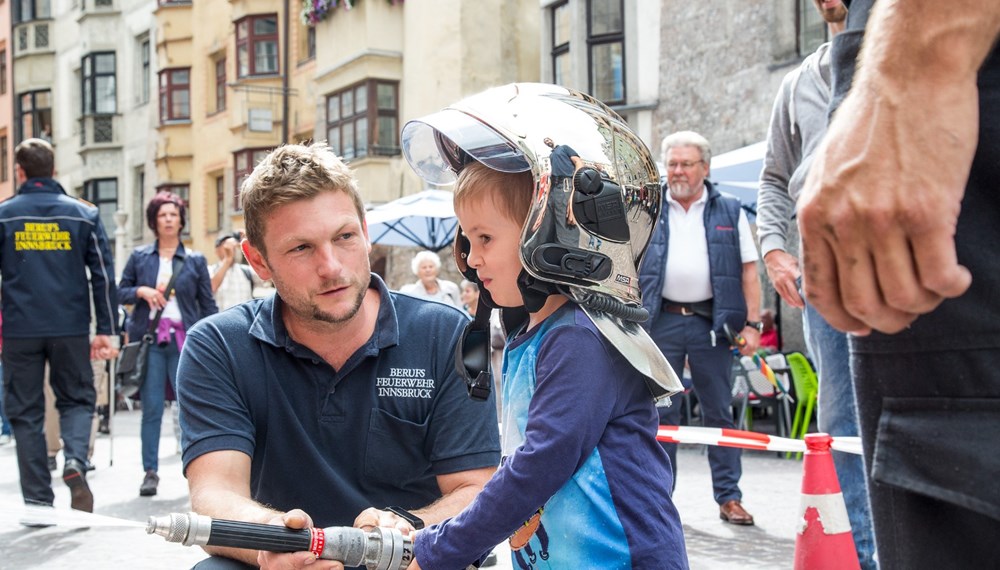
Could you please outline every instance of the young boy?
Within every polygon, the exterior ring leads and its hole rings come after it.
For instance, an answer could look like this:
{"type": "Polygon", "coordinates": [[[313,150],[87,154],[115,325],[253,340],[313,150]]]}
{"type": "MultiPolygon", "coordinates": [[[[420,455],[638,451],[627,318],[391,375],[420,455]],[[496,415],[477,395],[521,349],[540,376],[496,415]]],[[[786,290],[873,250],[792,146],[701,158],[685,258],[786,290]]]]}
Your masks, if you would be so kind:
{"type": "MultiPolygon", "coordinates": [[[[520,329],[511,331],[504,356],[502,394],[503,464],[474,501],[459,515],[416,534],[412,568],[456,569],[477,561],[500,542],[510,537],[514,568],[629,568],[682,569],[688,567],[681,524],[670,496],[672,476],[665,453],[655,440],[657,415],[644,379],[602,335],[583,310],[561,293],[550,294],[520,329]]],[[[455,211],[470,246],[466,261],[496,305],[516,308],[525,305],[517,280],[523,268],[519,252],[535,186],[531,172],[503,173],[473,161],[461,168],[455,193],[455,211]]]]}

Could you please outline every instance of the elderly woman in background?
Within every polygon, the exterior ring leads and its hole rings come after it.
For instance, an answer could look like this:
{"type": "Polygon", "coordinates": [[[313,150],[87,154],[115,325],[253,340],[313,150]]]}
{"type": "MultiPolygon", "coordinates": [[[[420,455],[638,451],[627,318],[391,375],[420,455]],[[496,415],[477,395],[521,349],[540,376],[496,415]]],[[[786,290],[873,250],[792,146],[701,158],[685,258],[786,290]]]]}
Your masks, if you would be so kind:
{"type": "Polygon", "coordinates": [[[171,192],[160,192],[150,200],[146,210],[147,224],[156,237],[154,243],[138,247],[133,251],[124,268],[118,288],[119,302],[123,305],[135,305],[127,330],[130,340],[136,340],[146,334],[157,312],[163,310],[154,334],[155,340],[148,353],[146,377],[139,391],[142,403],[141,443],[144,478],[140,488],[140,496],[156,495],[159,478],[157,474],[161,422],[166,398],[166,379],[176,390],[176,371],[186,332],[200,319],[217,312],[205,257],[199,252],[187,251],[179,238],[186,222],[186,208],[183,199],[171,192]],[[176,270],[172,293],[165,296],[166,288],[176,270]]]}
{"type": "Polygon", "coordinates": [[[462,308],[462,301],[458,285],[453,282],[437,278],[441,267],[440,257],[435,253],[425,250],[416,254],[411,263],[411,269],[418,279],[415,283],[405,285],[400,288],[400,292],[449,304],[457,308],[462,308]]]}

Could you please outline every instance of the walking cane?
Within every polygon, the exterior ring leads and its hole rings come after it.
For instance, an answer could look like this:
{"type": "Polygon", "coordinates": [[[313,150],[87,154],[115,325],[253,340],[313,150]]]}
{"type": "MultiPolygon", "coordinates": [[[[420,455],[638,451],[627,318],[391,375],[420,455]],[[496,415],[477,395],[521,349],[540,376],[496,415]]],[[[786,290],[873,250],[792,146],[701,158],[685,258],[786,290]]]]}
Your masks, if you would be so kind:
{"type": "Polygon", "coordinates": [[[108,385],[108,414],[109,456],[109,467],[113,467],[114,445],[114,436],[115,432],[114,425],[114,417],[116,413],[117,405],[116,394],[117,396],[116,385],[116,367],[118,356],[114,357],[107,362],[109,378],[108,385]]]}

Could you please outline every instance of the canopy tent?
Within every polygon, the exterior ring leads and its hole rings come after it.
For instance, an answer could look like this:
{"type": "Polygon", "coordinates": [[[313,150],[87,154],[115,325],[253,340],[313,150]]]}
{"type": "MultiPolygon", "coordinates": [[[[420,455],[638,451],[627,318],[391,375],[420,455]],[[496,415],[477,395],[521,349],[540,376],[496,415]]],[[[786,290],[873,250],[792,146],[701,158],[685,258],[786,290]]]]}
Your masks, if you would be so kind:
{"type": "Polygon", "coordinates": [[[713,157],[711,164],[710,174],[709,178],[720,191],[736,196],[741,200],[745,209],[753,223],[756,213],[757,193],[767,144],[765,140],[713,157]]]}
{"type": "Polygon", "coordinates": [[[369,236],[373,244],[400,246],[417,246],[433,251],[438,251],[452,244],[458,222],[453,209],[453,193],[449,191],[435,190],[425,190],[370,209],[366,213],[369,236]]]}

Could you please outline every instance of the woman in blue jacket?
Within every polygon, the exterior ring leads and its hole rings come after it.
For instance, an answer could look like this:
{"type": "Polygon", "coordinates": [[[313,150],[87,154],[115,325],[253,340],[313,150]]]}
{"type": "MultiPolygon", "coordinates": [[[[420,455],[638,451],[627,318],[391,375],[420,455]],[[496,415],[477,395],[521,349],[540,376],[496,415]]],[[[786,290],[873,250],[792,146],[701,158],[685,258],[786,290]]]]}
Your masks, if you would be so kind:
{"type": "Polygon", "coordinates": [[[206,260],[201,253],[186,250],[179,237],[185,225],[186,208],[183,199],[170,192],[159,192],[147,205],[146,213],[147,223],[156,237],[155,243],[135,248],[124,269],[118,290],[120,304],[135,306],[127,330],[130,340],[137,340],[146,334],[157,311],[163,310],[154,334],[155,339],[148,356],[146,377],[140,389],[142,408],[141,438],[143,467],[145,475],[139,491],[141,496],[156,495],[159,478],[157,474],[160,429],[166,396],[166,379],[176,390],[176,370],[186,332],[199,320],[218,311],[212,292],[206,260]],[[169,299],[163,295],[174,272],[179,267],[169,299]]]}

